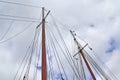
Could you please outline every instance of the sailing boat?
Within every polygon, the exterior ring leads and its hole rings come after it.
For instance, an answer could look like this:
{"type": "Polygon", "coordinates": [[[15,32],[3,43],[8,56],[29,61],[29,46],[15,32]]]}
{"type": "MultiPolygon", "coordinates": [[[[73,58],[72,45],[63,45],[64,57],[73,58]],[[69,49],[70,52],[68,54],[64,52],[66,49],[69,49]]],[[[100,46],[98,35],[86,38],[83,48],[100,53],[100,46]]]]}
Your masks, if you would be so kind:
{"type": "Polygon", "coordinates": [[[89,47],[88,43],[82,42],[75,32],[76,31],[74,31],[67,29],[64,34],[62,34],[56,22],[52,16],[53,23],[54,24],[52,24],[47,21],[46,20],[50,13],[50,11],[49,10],[45,16],[45,10],[46,9],[42,8],[42,20],[40,24],[36,27],[34,38],[25,55],[21,63],[13,80],[117,80],[116,76],[113,74],[105,64],[101,63],[100,59],[98,57],[93,51],[91,47],[89,47]],[[74,47],[70,47],[71,44],[74,47]],[[66,38],[66,39],[63,38],[63,36],[66,38]],[[93,52],[93,53],[89,53],[89,52],[93,52]],[[69,39],[70,40],[65,40],[67,39],[69,39]],[[48,27],[51,26],[53,27],[48,27]],[[65,35],[68,34],[70,35],[65,35]]]}

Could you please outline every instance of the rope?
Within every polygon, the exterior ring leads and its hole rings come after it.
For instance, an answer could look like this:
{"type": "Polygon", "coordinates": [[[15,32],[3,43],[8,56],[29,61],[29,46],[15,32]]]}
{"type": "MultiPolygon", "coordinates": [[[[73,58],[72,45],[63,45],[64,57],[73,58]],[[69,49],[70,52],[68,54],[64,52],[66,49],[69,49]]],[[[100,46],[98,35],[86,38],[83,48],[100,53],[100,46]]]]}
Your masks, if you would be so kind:
{"type": "Polygon", "coordinates": [[[97,58],[99,62],[100,61],[103,65],[104,63],[104,67],[107,68],[105,69],[109,71],[111,75],[112,76],[117,80],[119,79],[112,73],[114,72],[111,72],[110,68],[109,70],[109,66],[108,68],[107,66],[100,58],[93,49],[89,46],[88,47],[93,53],[96,58],[96,60],[97,58]]]}
{"type": "Polygon", "coordinates": [[[22,19],[10,18],[4,18],[0,17],[0,19],[5,20],[12,20],[16,21],[29,22],[39,22],[39,20],[28,20],[22,19]]]}
{"type": "Polygon", "coordinates": [[[76,76],[78,77],[76,71],[75,72],[74,68],[69,60],[65,54],[64,50],[63,50],[58,41],[55,37],[55,36],[52,31],[53,30],[48,29],[52,32],[51,33],[53,36],[57,44],[61,50],[66,59],[71,67],[76,76]]]}
{"type": "MultiPolygon", "coordinates": [[[[38,48],[36,48],[40,50],[36,50],[37,51],[39,52],[37,52],[36,52],[36,56],[37,54],[38,53],[38,58],[36,64],[35,62],[35,67],[34,76],[33,80],[35,80],[35,76],[36,78],[37,79],[36,75],[37,77],[37,70],[36,66],[37,68],[39,63],[40,57],[40,53],[41,49],[41,45],[42,41],[41,43],[42,39],[41,41],[40,39],[40,45],[38,43],[37,42],[38,46],[38,48]],[[39,45],[40,47],[39,49],[39,45]]],[[[41,35],[40,31],[41,33],[41,26],[40,29],[38,33],[38,38],[39,36],[40,35],[41,35]]]]}
{"type": "Polygon", "coordinates": [[[37,8],[41,8],[43,7],[37,6],[26,4],[16,2],[12,2],[0,0],[1,3],[4,3],[13,4],[25,6],[37,8]]]}
{"type": "Polygon", "coordinates": [[[0,14],[0,16],[7,17],[19,18],[32,20],[39,20],[39,19],[27,17],[17,16],[5,14],[0,14]]]}
{"type": "Polygon", "coordinates": [[[81,79],[86,80],[86,77],[85,72],[83,66],[82,58],[79,54],[79,56],[81,67],[82,74],[80,74],[84,77],[81,79]]]}
{"type": "MultiPolygon", "coordinates": [[[[75,67],[76,70],[80,78],[80,75],[76,67],[73,59],[72,60],[72,56],[69,51],[63,38],[60,32],[60,30],[59,30],[57,25],[54,19],[53,20],[54,24],[56,27],[56,29],[63,43],[64,47],[66,50],[67,55],[72,62],[75,67]]],[[[71,63],[71,62],[70,61],[70,63],[71,63]]],[[[74,68],[73,67],[73,69],[74,69],[74,68]]],[[[75,73],[75,70],[74,71],[75,73]]]]}
{"type": "MultiPolygon", "coordinates": [[[[32,43],[31,46],[32,46],[31,49],[28,59],[25,60],[28,60],[28,63],[26,72],[23,78],[25,78],[25,80],[28,78],[29,70],[29,64],[31,57],[32,52],[34,43],[35,42],[35,38],[34,38],[32,43]]],[[[22,71],[18,80],[21,80],[23,72],[25,68],[25,65],[27,64],[25,64],[22,71]]],[[[36,34],[35,33],[35,35],[36,35],[36,34]]]]}
{"type": "Polygon", "coordinates": [[[86,51],[84,52],[87,53],[86,56],[88,60],[92,65],[93,63],[93,67],[94,65],[98,71],[102,74],[102,77],[103,75],[106,80],[111,80],[111,78],[100,68],[94,60],[90,57],[86,51]]]}
{"type": "MultiPolygon", "coordinates": [[[[18,68],[14,78],[12,79],[15,80],[16,80],[16,78],[25,60],[25,64],[27,61],[26,61],[28,58],[28,52],[30,49],[30,45],[27,49],[26,53],[21,62],[18,68]]],[[[25,66],[24,65],[24,67],[25,67],[25,66]]],[[[23,72],[23,71],[22,70],[22,72],[23,72]]]]}
{"type": "Polygon", "coordinates": [[[69,29],[68,26],[67,26],[61,22],[57,19],[56,20],[52,14],[50,14],[52,19],[55,25],[57,21],[60,25],[65,26],[63,28],[68,31],[70,31],[70,27],[69,29]]]}
{"type": "Polygon", "coordinates": [[[66,78],[66,80],[68,80],[67,76],[64,69],[62,64],[60,58],[57,53],[58,53],[53,40],[50,32],[50,38],[51,36],[50,41],[51,39],[51,45],[53,46],[51,46],[53,49],[56,61],[57,61],[57,63],[60,73],[62,73],[60,69],[60,66],[61,65],[62,68],[66,78]],[[60,63],[60,65],[58,64],[60,63]],[[58,58],[58,59],[57,60],[57,58],[58,58]]]}
{"type": "MultiPolygon", "coordinates": [[[[50,67],[50,71],[49,72],[51,73],[48,73],[52,75],[51,76],[52,80],[54,80],[53,77],[53,72],[52,74],[53,71],[51,61],[51,55],[52,54],[48,53],[48,62],[50,67]]],[[[48,49],[50,52],[50,47],[48,45],[48,49]]],[[[49,80],[50,80],[50,76],[49,75],[49,80]]]]}
{"type": "Polygon", "coordinates": [[[29,79],[29,76],[28,75],[30,70],[30,66],[32,61],[33,54],[35,50],[36,44],[38,40],[38,35],[37,37],[38,31],[36,28],[36,34],[35,32],[34,40],[31,53],[30,58],[26,72],[28,77],[28,79],[27,80],[29,79]]]}
{"type": "Polygon", "coordinates": [[[33,22],[28,25],[28,26],[18,33],[17,33],[9,38],[3,41],[0,41],[0,44],[4,43],[12,39],[13,39],[23,33],[28,29],[30,28],[33,22]]]}
{"type": "MultiPolygon", "coordinates": [[[[50,43],[49,45],[50,41],[49,38],[47,36],[48,39],[46,39],[48,43],[47,47],[49,52],[48,55],[48,61],[50,68],[49,74],[51,75],[51,79],[54,80],[54,79],[53,75],[54,77],[53,68],[52,62],[53,64],[51,57],[52,56],[51,51],[52,51],[51,48],[50,43]]],[[[48,79],[50,80],[50,78],[48,79]]],[[[49,32],[48,33],[49,35],[49,32]]],[[[49,77],[50,77],[50,76],[49,75],[49,77]]]]}

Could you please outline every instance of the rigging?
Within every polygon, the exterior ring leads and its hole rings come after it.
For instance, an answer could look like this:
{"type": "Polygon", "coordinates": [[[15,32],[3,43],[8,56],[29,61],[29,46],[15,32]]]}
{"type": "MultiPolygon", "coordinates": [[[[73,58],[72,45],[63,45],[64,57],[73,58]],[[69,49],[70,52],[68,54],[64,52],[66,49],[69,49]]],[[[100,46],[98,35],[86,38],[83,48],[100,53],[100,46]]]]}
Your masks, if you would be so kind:
{"type": "Polygon", "coordinates": [[[32,5],[26,4],[15,2],[6,1],[0,0],[1,4],[2,3],[14,4],[18,5],[31,7],[37,8],[41,8],[43,7],[32,5]]]}

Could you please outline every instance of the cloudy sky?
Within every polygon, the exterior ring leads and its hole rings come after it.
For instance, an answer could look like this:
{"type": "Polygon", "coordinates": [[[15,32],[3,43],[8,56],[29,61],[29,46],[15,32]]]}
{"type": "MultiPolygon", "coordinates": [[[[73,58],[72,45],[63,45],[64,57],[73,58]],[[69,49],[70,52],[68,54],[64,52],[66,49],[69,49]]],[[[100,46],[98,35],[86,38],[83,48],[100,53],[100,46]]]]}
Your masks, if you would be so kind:
{"type": "Polygon", "coordinates": [[[0,80],[12,80],[15,74],[17,67],[27,48],[27,47],[32,39],[35,31],[35,27],[39,22],[41,13],[41,9],[40,7],[44,6],[47,10],[51,10],[51,14],[57,19],[65,25],[71,29],[76,31],[76,34],[80,37],[92,47],[96,53],[111,70],[116,76],[120,78],[120,68],[119,70],[120,64],[119,65],[120,57],[120,35],[119,37],[120,31],[120,0],[23,0],[25,1],[17,0],[9,0],[10,3],[11,2],[19,3],[29,5],[40,6],[39,8],[37,7],[33,7],[15,4],[7,3],[3,2],[8,0],[0,0],[0,80]],[[18,36],[13,39],[7,41],[3,43],[4,40],[8,39],[16,34],[24,30],[28,26],[30,27],[24,32],[18,36]],[[8,35],[5,35],[10,26],[12,26],[11,27],[7,34],[8,35]],[[34,22],[26,21],[28,20],[37,20],[34,22]],[[11,19],[7,20],[3,18],[11,19]],[[15,21],[19,19],[20,21],[15,21]],[[18,17],[16,19],[15,15],[16,16],[18,17]],[[31,19],[26,19],[26,18],[30,18],[31,19]],[[27,20],[25,21],[21,21],[23,20],[27,20]]]}

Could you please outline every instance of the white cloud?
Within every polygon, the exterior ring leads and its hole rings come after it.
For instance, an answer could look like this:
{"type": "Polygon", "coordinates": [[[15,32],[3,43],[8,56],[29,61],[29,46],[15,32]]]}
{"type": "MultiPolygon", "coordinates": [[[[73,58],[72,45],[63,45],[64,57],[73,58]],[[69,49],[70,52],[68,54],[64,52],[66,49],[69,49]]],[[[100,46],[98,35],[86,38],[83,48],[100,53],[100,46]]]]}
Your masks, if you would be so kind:
{"type": "MultiPolygon", "coordinates": [[[[119,36],[120,32],[120,13],[120,1],[118,0],[50,0],[52,1],[44,0],[40,1],[36,0],[26,0],[22,1],[18,1],[18,2],[27,4],[38,5],[43,6],[43,5],[47,8],[45,9],[50,9],[52,14],[65,24],[66,24],[69,26],[75,26],[71,28],[77,31],[75,32],[83,39],[90,44],[93,48],[97,52],[101,59],[106,59],[102,61],[104,61],[109,65],[110,69],[116,74],[120,73],[119,64],[119,50],[115,50],[110,54],[106,54],[106,50],[111,46],[109,43],[111,39],[111,38],[116,40],[115,41],[119,44],[118,45],[120,44],[120,40],[119,36]],[[91,27],[90,25],[95,25],[91,27]]],[[[15,38],[14,40],[2,45],[6,45],[8,47],[2,48],[4,47],[1,47],[0,52],[0,65],[2,65],[0,68],[0,75],[1,73],[0,79],[4,80],[8,80],[11,76],[10,73],[6,73],[9,71],[9,72],[15,68],[18,61],[23,55],[25,51],[26,47],[29,43],[30,41],[26,40],[28,39],[30,40],[33,33],[33,28],[26,33],[22,34],[23,37],[15,38]],[[8,67],[9,65],[9,69],[8,67]]],[[[26,8],[19,6],[3,4],[1,2],[0,10],[2,14],[6,14],[24,16],[33,17],[38,18],[39,17],[41,13],[39,12],[42,10],[36,9],[26,8]]],[[[11,36],[13,34],[17,31],[20,31],[23,27],[24,23],[19,23],[16,22],[11,30],[7,36],[11,36]]],[[[0,30],[0,36],[5,31],[7,27],[4,27],[9,25],[8,21],[0,21],[1,25],[0,30]]],[[[13,2],[16,1],[17,0],[12,0],[13,2]]]]}
{"type": "Polygon", "coordinates": [[[120,51],[119,50],[115,50],[112,54],[110,58],[110,59],[106,64],[114,74],[118,77],[120,77],[120,72],[119,68],[120,64],[119,66],[120,57],[119,59],[120,53],[119,55],[120,51]]]}

